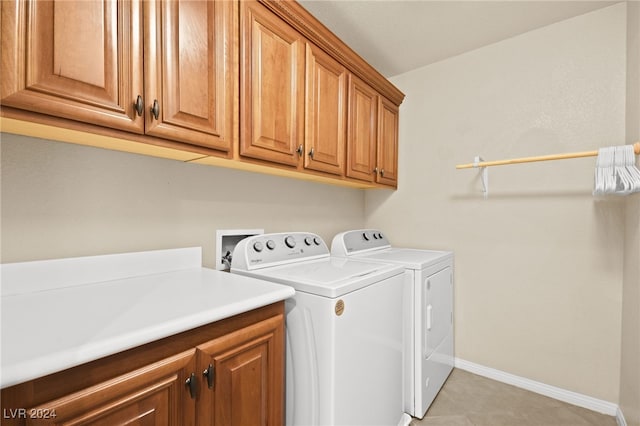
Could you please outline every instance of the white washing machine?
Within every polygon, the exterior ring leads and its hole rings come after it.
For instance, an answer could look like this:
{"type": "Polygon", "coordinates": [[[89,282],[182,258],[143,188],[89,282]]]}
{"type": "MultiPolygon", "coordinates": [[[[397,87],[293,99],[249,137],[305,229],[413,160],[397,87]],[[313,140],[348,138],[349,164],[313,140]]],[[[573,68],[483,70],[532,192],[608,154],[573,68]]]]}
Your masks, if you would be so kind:
{"type": "Polygon", "coordinates": [[[336,426],[408,425],[411,419],[403,411],[402,390],[403,349],[402,294],[400,290],[404,282],[404,270],[397,265],[379,264],[350,259],[331,257],[325,242],[313,233],[293,232],[252,236],[240,241],[234,251],[231,272],[291,286],[296,290],[295,297],[286,300],[286,425],[307,426],[319,425],[336,426]]]}
{"type": "Polygon", "coordinates": [[[415,417],[422,418],[452,370],[454,361],[453,298],[453,253],[448,251],[437,251],[392,247],[386,237],[381,231],[372,229],[345,231],[335,236],[332,242],[331,255],[337,257],[400,265],[405,268],[406,284],[404,288],[405,301],[404,316],[404,375],[403,395],[405,412],[415,417]]]}

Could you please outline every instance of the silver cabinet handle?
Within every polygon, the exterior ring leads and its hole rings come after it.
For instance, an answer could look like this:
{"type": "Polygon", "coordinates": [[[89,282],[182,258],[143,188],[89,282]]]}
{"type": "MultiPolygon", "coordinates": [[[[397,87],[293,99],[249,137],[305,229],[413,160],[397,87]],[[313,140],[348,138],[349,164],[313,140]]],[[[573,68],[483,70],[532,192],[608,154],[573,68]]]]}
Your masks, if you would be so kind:
{"type": "Polygon", "coordinates": [[[144,111],[144,103],[143,99],[141,95],[138,95],[135,104],[134,102],[134,107],[136,112],[138,116],[142,116],[142,115],[144,111]]]}
{"type": "Polygon", "coordinates": [[[207,381],[208,388],[211,389],[213,388],[214,376],[214,372],[213,365],[209,364],[207,369],[204,370],[202,374],[206,377],[207,381]]]}
{"type": "Polygon", "coordinates": [[[314,157],[314,151],[315,153],[313,146],[309,152],[309,155],[312,160],[314,157]]]}
{"type": "Polygon", "coordinates": [[[191,373],[189,377],[185,380],[185,384],[189,389],[190,395],[192,399],[196,399],[197,385],[195,373],[191,373]]]}
{"type": "Polygon", "coordinates": [[[150,110],[155,119],[158,120],[159,115],[160,111],[159,103],[158,103],[157,99],[154,99],[153,105],[150,110]]]}

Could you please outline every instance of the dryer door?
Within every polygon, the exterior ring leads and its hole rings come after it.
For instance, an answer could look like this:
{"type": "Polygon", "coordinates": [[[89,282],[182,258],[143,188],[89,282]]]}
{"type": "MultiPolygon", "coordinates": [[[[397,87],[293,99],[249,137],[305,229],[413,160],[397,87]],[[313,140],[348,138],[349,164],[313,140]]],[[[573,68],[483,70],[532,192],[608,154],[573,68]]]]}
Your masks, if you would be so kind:
{"type": "Polygon", "coordinates": [[[423,350],[422,359],[428,358],[450,332],[452,325],[453,298],[452,287],[452,269],[448,267],[432,275],[426,277],[422,277],[422,302],[421,306],[422,346],[423,350]]]}
{"type": "Polygon", "coordinates": [[[421,304],[420,310],[416,317],[416,335],[419,339],[416,343],[416,349],[421,350],[422,354],[416,354],[416,371],[415,404],[414,416],[422,418],[451,371],[453,364],[453,330],[452,317],[453,297],[452,268],[448,267],[432,275],[421,277],[420,292],[419,300],[421,304]]]}

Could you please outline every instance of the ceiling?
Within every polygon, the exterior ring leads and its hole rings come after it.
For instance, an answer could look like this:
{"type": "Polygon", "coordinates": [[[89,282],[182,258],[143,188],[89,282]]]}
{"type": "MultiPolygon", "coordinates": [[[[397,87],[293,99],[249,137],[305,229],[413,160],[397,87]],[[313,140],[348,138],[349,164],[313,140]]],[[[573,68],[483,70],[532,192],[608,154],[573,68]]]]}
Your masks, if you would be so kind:
{"type": "Polygon", "coordinates": [[[298,0],[302,5],[362,57],[387,78],[541,27],[617,3],[617,1],[493,1],[367,0],[298,0]]]}

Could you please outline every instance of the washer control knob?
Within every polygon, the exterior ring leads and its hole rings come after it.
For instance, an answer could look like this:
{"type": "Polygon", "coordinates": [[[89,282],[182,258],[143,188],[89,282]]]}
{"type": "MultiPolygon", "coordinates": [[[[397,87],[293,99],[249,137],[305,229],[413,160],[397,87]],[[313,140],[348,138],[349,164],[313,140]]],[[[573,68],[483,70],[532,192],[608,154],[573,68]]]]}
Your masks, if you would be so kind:
{"type": "Polygon", "coordinates": [[[364,233],[362,235],[365,241],[369,241],[369,237],[366,232],[362,232],[364,233]]]}
{"type": "Polygon", "coordinates": [[[319,238],[318,237],[314,237],[313,240],[314,244],[317,246],[319,246],[321,243],[319,238]]]}
{"type": "Polygon", "coordinates": [[[294,248],[296,244],[295,239],[291,236],[287,236],[285,239],[285,243],[287,247],[292,248],[294,248]]]}
{"type": "Polygon", "coordinates": [[[378,235],[379,234],[373,233],[373,235],[374,239],[378,239],[379,238],[378,235]]]}
{"type": "Polygon", "coordinates": [[[310,237],[305,237],[304,242],[307,246],[311,246],[313,243],[313,239],[310,237]]]}
{"type": "Polygon", "coordinates": [[[379,239],[383,239],[383,235],[380,233],[378,233],[378,237],[379,239]]]}
{"type": "Polygon", "coordinates": [[[263,249],[263,245],[260,241],[256,241],[253,245],[253,249],[257,252],[261,252],[263,249]]]}
{"type": "Polygon", "coordinates": [[[268,240],[266,243],[267,248],[270,250],[274,250],[276,246],[275,242],[272,240],[268,240]]]}

